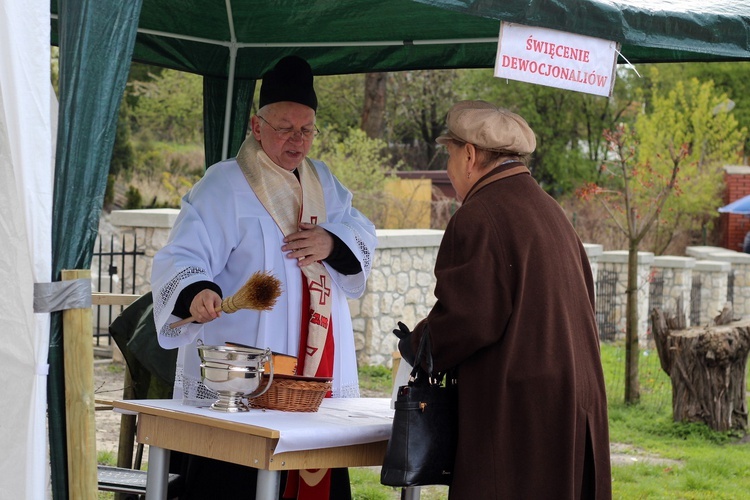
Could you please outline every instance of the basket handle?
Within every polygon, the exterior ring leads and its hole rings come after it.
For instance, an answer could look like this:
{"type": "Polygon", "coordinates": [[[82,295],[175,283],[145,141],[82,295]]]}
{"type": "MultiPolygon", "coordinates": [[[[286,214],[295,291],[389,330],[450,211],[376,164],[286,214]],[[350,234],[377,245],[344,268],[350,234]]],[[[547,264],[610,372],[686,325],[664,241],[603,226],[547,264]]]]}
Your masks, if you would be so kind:
{"type": "MultiPolygon", "coordinates": [[[[273,380],[274,370],[272,353],[269,347],[265,351],[265,352],[261,361],[265,360],[269,365],[270,372],[268,380],[263,386],[262,390],[258,389],[254,392],[250,394],[245,396],[248,399],[258,397],[264,394],[270,387],[273,380]]],[[[265,377],[260,376],[262,382],[265,377]]]]}

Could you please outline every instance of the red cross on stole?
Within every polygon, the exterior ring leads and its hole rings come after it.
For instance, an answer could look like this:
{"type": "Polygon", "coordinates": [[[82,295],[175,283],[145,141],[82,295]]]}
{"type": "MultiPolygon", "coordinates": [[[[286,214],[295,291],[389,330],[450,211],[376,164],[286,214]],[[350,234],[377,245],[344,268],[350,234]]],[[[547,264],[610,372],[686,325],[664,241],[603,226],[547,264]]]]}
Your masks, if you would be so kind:
{"type": "Polygon", "coordinates": [[[331,292],[331,288],[326,286],[327,277],[324,275],[320,275],[319,278],[320,281],[311,281],[309,284],[309,290],[319,292],[320,294],[319,305],[325,305],[327,297],[330,297],[331,292]]]}

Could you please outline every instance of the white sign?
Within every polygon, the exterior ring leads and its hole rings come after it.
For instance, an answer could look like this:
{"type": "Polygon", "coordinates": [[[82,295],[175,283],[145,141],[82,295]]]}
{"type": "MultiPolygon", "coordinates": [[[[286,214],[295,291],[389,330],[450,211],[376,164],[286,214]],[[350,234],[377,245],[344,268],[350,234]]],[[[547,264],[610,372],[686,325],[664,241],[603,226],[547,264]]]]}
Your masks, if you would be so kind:
{"type": "Polygon", "coordinates": [[[501,26],[494,75],[498,77],[604,96],[610,96],[614,85],[616,64],[617,44],[612,41],[548,29],[502,22],[501,26]]]}

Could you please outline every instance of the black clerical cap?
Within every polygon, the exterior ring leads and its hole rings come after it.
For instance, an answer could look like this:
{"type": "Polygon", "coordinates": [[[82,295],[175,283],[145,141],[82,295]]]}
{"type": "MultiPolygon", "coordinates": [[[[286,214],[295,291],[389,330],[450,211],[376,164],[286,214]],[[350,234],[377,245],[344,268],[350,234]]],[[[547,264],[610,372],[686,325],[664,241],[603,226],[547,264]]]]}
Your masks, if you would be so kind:
{"type": "Polygon", "coordinates": [[[276,102],[287,101],[296,102],[317,110],[317,99],[313,84],[313,75],[311,67],[305,60],[297,56],[286,56],[277,63],[274,68],[263,75],[260,93],[259,107],[276,102]]]}

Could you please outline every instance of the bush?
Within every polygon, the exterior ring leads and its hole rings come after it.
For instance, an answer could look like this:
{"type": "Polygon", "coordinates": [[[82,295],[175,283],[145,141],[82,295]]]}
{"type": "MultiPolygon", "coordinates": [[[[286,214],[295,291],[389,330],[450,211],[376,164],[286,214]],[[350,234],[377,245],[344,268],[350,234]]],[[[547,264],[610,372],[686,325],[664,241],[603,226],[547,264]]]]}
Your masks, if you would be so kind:
{"type": "Polygon", "coordinates": [[[339,134],[328,128],[316,140],[310,153],[310,157],[319,159],[325,162],[336,176],[353,194],[353,205],[370,219],[378,227],[382,226],[385,210],[384,204],[388,202],[382,196],[384,183],[389,171],[390,158],[385,141],[367,137],[366,133],[358,128],[351,128],[344,134],[339,134]]]}
{"type": "Polygon", "coordinates": [[[114,189],[116,176],[111,174],[107,176],[107,182],[104,196],[104,200],[103,204],[106,209],[112,206],[114,202],[114,189]]]}
{"type": "Polygon", "coordinates": [[[131,184],[128,188],[126,195],[126,209],[137,209],[142,208],[142,196],[138,188],[132,185],[131,184]]]}

